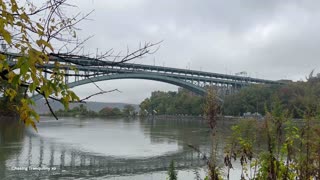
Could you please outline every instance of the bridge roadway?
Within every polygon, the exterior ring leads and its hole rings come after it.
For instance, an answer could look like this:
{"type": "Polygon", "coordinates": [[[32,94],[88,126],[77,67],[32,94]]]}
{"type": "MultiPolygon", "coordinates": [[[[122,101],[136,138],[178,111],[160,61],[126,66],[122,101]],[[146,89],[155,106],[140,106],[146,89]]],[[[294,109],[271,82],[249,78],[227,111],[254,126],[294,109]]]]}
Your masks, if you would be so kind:
{"type": "Polygon", "coordinates": [[[206,77],[211,79],[213,78],[229,80],[234,81],[246,82],[251,83],[274,84],[280,84],[280,83],[276,81],[254,78],[241,76],[222,74],[202,71],[186,69],[173,68],[169,67],[157,66],[139,64],[129,63],[118,63],[111,61],[103,61],[91,58],[68,58],[50,57],[51,61],[66,62],[76,65],[79,65],[85,67],[109,67],[112,69],[124,69],[133,71],[146,72],[153,72],[164,73],[181,74],[185,76],[190,76],[195,77],[193,76],[206,77]]]}
{"type": "MultiPolygon", "coordinates": [[[[222,84],[231,85],[242,86],[247,83],[252,81],[245,80],[241,81],[233,81],[217,78],[212,78],[195,74],[189,74],[187,73],[183,74],[180,72],[179,74],[166,71],[157,71],[156,73],[152,71],[146,71],[133,68],[124,69],[122,68],[117,68],[101,66],[95,67],[85,67],[77,65],[73,67],[79,71],[83,71],[92,72],[91,77],[95,77],[103,75],[122,74],[145,74],[145,76],[151,76],[155,74],[162,76],[164,76],[178,79],[198,82],[209,83],[222,84]]],[[[53,69],[55,66],[51,64],[47,65],[41,66],[41,68],[49,69],[53,69]]],[[[70,67],[65,65],[63,65],[58,68],[60,68],[66,70],[70,69],[70,67]]],[[[280,84],[280,83],[273,81],[267,81],[264,83],[269,84],[280,84]]],[[[86,76],[84,73],[83,75],[79,75],[84,77],[86,76]]],[[[77,74],[74,75],[77,76],[77,74]]],[[[86,74],[89,75],[91,74],[86,74]]]]}
{"type": "MultiPolygon", "coordinates": [[[[121,63],[110,61],[102,61],[94,58],[76,57],[50,56],[50,60],[48,64],[37,66],[41,68],[48,70],[56,68],[54,62],[60,62],[59,68],[64,69],[69,76],[65,76],[65,83],[69,85],[70,88],[94,82],[118,79],[142,79],[158,81],[167,83],[182,87],[200,95],[206,95],[206,86],[214,86],[219,87],[219,94],[229,94],[237,91],[238,89],[251,84],[282,84],[281,82],[269,80],[247,77],[223,74],[200,71],[195,70],[166,67],[129,63],[121,63]]],[[[9,57],[11,65],[15,65],[16,60],[19,55],[15,54],[10,54],[9,57]]],[[[35,100],[40,98],[40,96],[34,96],[35,100]]]]}

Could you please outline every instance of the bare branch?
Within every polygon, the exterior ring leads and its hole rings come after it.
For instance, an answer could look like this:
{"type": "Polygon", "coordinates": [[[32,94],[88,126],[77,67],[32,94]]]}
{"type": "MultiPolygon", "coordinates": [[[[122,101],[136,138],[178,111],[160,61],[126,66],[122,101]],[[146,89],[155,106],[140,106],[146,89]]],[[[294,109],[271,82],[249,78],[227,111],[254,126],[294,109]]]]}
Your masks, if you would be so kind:
{"type": "Polygon", "coordinates": [[[82,102],[89,99],[94,96],[103,94],[117,91],[118,92],[122,92],[117,89],[112,89],[114,90],[106,91],[102,91],[91,95],[87,97],[80,100],[79,102],[82,102]]]}
{"type": "MultiPolygon", "coordinates": [[[[91,65],[84,64],[79,62],[78,60],[85,60],[89,61],[96,62],[101,66],[113,65],[117,65],[130,61],[134,59],[141,58],[148,54],[152,54],[156,52],[159,48],[161,46],[159,46],[162,41],[155,43],[145,43],[144,46],[130,53],[128,47],[127,50],[127,54],[123,56],[121,56],[121,51],[117,53],[119,54],[113,55],[114,51],[115,50],[111,49],[107,51],[103,54],[101,55],[97,55],[97,53],[95,58],[92,58],[88,56],[71,54],[69,53],[51,53],[50,56],[54,58],[59,58],[61,61],[78,65],[83,66],[89,66],[91,65]],[[109,62],[109,58],[113,58],[113,60],[109,62]],[[151,49],[155,47],[154,51],[151,49]]],[[[71,51],[74,51],[80,46],[78,46],[71,51]]]]}
{"type": "Polygon", "coordinates": [[[58,120],[58,118],[55,114],[48,100],[49,99],[44,96],[46,103],[52,115],[53,115],[56,120],[58,120]]]}

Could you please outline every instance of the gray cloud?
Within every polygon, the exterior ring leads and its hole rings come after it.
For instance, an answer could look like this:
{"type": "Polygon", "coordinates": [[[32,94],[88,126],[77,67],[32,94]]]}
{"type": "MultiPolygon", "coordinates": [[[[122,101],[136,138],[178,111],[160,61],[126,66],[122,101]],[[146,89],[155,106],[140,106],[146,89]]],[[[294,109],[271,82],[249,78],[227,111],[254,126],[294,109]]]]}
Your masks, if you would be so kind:
{"type": "MultiPolygon", "coordinates": [[[[297,80],[304,78],[312,69],[318,69],[320,64],[318,59],[320,55],[319,47],[320,41],[320,36],[318,32],[320,25],[319,1],[278,0],[260,1],[252,0],[222,1],[204,0],[200,1],[192,0],[179,0],[175,1],[165,0],[161,1],[139,0],[99,0],[85,1],[73,0],[69,2],[78,6],[77,10],[85,12],[96,9],[90,17],[93,21],[86,21],[80,26],[82,30],[79,35],[83,37],[90,35],[95,35],[86,45],[86,51],[95,52],[97,47],[100,51],[111,48],[123,50],[128,46],[134,48],[141,42],[147,41],[156,42],[164,39],[161,49],[154,55],[141,59],[135,60],[136,63],[153,64],[155,57],[157,65],[162,65],[181,68],[201,69],[206,71],[222,73],[231,73],[246,71],[254,77],[270,79],[281,79],[286,78],[297,80]]],[[[94,100],[132,102],[137,103],[149,95],[152,90],[173,90],[177,87],[156,82],[136,80],[103,81],[100,85],[105,89],[119,88],[124,92],[120,95],[115,94],[98,97],[94,100]]],[[[83,86],[83,88],[76,88],[80,95],[84,96],[95,90],[90,86],[83,86]]]]}

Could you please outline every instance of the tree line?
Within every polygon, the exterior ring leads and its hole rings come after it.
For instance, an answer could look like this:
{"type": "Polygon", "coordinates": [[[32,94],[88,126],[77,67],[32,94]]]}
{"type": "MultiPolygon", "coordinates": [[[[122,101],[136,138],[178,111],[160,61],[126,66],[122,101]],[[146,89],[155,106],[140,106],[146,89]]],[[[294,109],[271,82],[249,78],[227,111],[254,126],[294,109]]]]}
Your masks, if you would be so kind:
{"type": "Polygon", "coordinates": [[[76,116],[89,117],[133,117],[137,116],[137,113],[132,105],[125,105],[123,109],[121,110],[118,108],[105,107],[98,112],[92,111],[93,110],[88,110],[87,107],[82,104],[79,106],[75,107],[71,109],[63,109],[65,110],[60,109],[54,113],[58,116],[65,116],[72,117],[76,116]]]}
{"type": "Polygon", "coordinates": [[[297,118],[301,118],[304,116],[304,112],[307,110],[306,107],[314,109],[317,107],[317,103],[320,97],[320,75],[314,76],[311,73],[306,81],[290,82],[283,85],[257,85],[249,86],[240,90],[238,93],[231,95],[225,97],[223,107],[223,113],[226,115],[242,116],[244,112],[257,112],[265,116],[266,109],[270,109],[273,102],[277,99],[279,100],[284,109],[288,109],[292,117],[297,118]]]}
{"type": "MultiPolygon", "coordinates": [[[[243,116],[244,113],[249,112],[253,113],[257,112],[263,115],[266,115],[266,109],[270,109],[273,102],[278,99],[283,107],[284,108],[289,110],[293,118],[302,118],[303,114],[306,110],[306,107],[315,108],[317,107],[317,101],[320,100],[320,75],[314,76],[310,74],[306,81],[291,82],[281,85],[266,85],[260,84],[248,86],[241,89],[235,94],[228,95],[223,98],[222,111],[222,115],[243,116]]],[[[161,115],[165,114],[172,115],[203,115],[203,110],[205,98],[194,94],[184,89],[177,92],[170,91],[168,92],[156,91],[152,93],[150,98],[146,98],[140,105],[140,109],[142,115],[151,114],[156,114],[161,115]]]]}
{"type": "Polygon", "coordinates": [[[182,89],[181,88],[178,92],[174,92],[172,91],[166,92],[158,91],[152,92],[151,97],[146,99],[140,103],[140,114],[143,115],[149,115],[153,114],[162,115],[166,114],[169,115],[200,115],[204,114],[202,109],[204,98],[196,95],[186,90],[182,89]]]}

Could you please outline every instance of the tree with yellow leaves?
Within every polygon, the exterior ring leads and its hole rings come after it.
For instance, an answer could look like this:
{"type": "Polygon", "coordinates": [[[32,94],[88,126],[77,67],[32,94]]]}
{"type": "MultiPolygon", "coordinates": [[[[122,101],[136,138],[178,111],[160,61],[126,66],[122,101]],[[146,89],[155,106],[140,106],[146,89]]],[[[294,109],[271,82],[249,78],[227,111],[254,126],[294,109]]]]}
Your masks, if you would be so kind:
{"type": "MultiPolygon", "coordinates": [[[[36,122],[39,121],[39,116],[30,106],[35,103],[28,97],[28,94],[38,93],[43,95],[50,109],[48,100],[53,93],[57,98],[51,98],[59,101],[64,104],[67,109],[69,102],[76,102],[80,100],[78,96],[65,84],[65,78],[66,74],[65,70],[58,68],[62,63],[66,66],[67,62],[52,61],[52,57],[63,56],[72,56],[75,51],[80,45],[76,35],[77,29],[75,26],[82,20],[86,18],[88,14],[82,15],[80,13],[70,17],[66,16],[61,9],[71,6],[64,0],[51,0],[32,2],[27,0],[19,2],[15,0],[0,0],[0,41],[2,49],[0,53],[0,96],[4,96],[11,101],[16,101],[18,92],[24,91],[22,98],[21,95],[14,108],[21,120],[26,126],[30,125],[36,129],[36,122]],[[55,65],[50,72],[50,78],[45,77],[44,69],[38,68],[47,64],[55,65]],[[61,47],[69,46],[67,53],[60,53],[61,47]]],[[[124,62],[150,53],[149,48],[155,45],[148,43],[133,52],[121,57],[118,62],[124,62]]],[[[101,58],[111,55],[107,53],[101,58]]]]}

